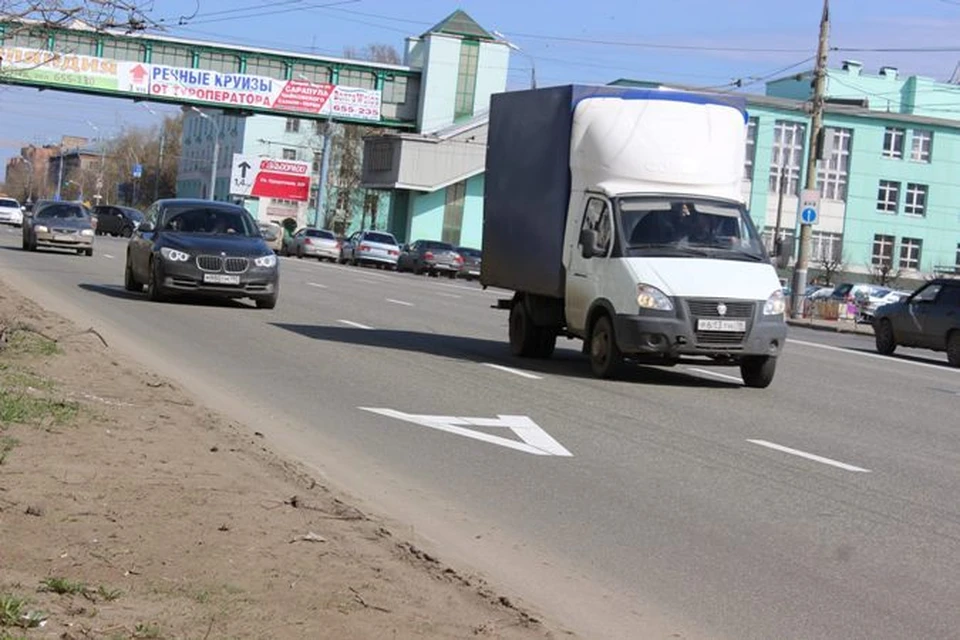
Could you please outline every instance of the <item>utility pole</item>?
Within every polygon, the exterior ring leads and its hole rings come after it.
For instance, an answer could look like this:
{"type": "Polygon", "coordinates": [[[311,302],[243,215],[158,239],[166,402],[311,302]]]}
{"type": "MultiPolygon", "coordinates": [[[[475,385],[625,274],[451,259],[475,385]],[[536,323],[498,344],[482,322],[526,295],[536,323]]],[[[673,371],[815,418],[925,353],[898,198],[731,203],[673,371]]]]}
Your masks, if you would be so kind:
{"type": "MultiPolygon", "coordinates": [[[[824,0],[813,85],[810,143],[806,173],[806,188],[814,191],[817,187],[817,163],[820,152],[819,146],[823,127],[823,116],[829,29],[829,0],[824,0]]],[[[791,318],[799,318],[802,312],[801,305],[803,294],[806,288],[809,257],[811,246],[812,229],[811,224],[801,222],[799,252],[792,279],[790,312],[791,318]]]]}
{"type": "Polygon", "coordinates": [[[783,159],[783,155],[781,152],[781,159],[780,174],[778,184],[778,203],[775,230],[773,240],[773,244],[778,263],[782,258],[783,247],[781,237],[781,225],[784,196],[788,181],[786,172],[787,168],[783,159]]]}
{"type": "Polygon", "coordinates": [[[326,206],[327,185],[330,163],[330,159],[332,136],[332,113],[328,118],[323,137],[323,142],[320,175],[317,194],[315,226],[319,228],[323,226],[325,218],[326,206]]]}
{"type": "Polygon", "coordinates": [[[159,151],[158,164],[155,181],[153,198],[154,202],[158,200],[159,188],[160,181],[163,170],[163,160],[165,140],[165,127],[161,129],[161,135],[159,143],[159,151]]]}

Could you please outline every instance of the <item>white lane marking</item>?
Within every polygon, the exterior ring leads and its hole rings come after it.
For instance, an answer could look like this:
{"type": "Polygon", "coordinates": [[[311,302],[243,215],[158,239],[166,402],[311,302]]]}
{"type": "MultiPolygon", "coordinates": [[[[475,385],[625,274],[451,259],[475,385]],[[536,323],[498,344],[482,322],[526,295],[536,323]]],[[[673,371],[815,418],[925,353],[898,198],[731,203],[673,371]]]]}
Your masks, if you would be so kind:
{"type": "Polygon", "coordinates": [[[348,326],[360,329],[371,330],[374,328],[372,327],[355,322],[348,320],[341,319],[337,321],[348,326]]]}
{"type": "Polygon", "coordinates": [[[882,360],[886,362],[903,364],[949,372],[956,373],[958,370],[936,364],[911,361],[889,356],[871,353],[867,353],[847,348],[793,339],[788,339],[787,342],[804,346],[853,355],[882,360]]]}
{"type": "Polygon", "coordinates": [[[519,369],[491,363],[482,363],[484,366],[501,371],[513,374],[522,377],[530,379],[539,380],[543,379],[542,376],[536,375],[519,369]]]}
{"type": "Polygon", "coordinates": [[[849,471],[865,473],[869,473],[870,470],[840,462],[832,459],[809,453],[794,449],[767,441],[748,439],[750,443],[792,455],[800,457],[832,466],[849,471]]]}
{"type": "Polygon", "coordinates": [[[392,409],[359,407],[361,410],[451,433],[535,455],[546,456],[573,457],[571,453],[527,416],[517,415],[498,415],[496,419],[406,414],[392,409]],[[467,428],[466,426],[489,428],[505,428],[511,430],[523,442],[467,428]]]}
{"type": "Polygon", "coordinates": [[[114,256],[109,254],[102,254],[102,257],[106,259],[114,259],[114,256]]]}
{"type": "Polygon", "coordinates": [[[313,287],[318,288],[326,289],[329,286],[323,284],[312,282],[307,282],[306,284],[313,287]]]}
{"type": "Polygon", "coordinates": [[[440,297],[450,298],[455,299],[459,299],[463,297],[461,295],[442,292],[436,292],[436,295],[440,297]]]}
{"type": "Polygon", "coordinates": [[[690,371],[695,372],[733,382],[742,384],[742,379],[738,377],[728,375],[704,369],[692,367],[686,367],[690,371]]]}
{"type": "Polygon", "coordinates": [[[411,307],[416,306],[412,303],[408,302],[391,298],[387,298],[386,301],[390,303],[398,305],[411,307]]]}

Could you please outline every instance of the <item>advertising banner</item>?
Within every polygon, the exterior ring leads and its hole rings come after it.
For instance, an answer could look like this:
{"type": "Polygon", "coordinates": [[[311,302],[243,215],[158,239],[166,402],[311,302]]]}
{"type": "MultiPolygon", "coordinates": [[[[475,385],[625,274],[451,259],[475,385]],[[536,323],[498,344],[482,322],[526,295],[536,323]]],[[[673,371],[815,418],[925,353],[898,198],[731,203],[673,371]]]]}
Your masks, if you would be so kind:
{"type": "Polygon", "coordinates": [[[230,190],[231,195],[254,197],[274,198],[295,201],[308,201],[310,194],[310,178],[311,164],[308,162],[234,154],[231,173],[230,190]]]}

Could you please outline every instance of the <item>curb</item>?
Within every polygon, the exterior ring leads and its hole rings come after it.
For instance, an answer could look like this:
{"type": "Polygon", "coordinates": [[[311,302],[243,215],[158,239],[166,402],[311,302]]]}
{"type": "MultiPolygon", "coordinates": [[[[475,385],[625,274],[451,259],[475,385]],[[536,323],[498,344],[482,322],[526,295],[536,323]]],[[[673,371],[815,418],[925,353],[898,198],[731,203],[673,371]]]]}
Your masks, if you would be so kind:
{"type": "Polygon", "coordinates": [[[845,327],[838,323],[832,326],[830,325],[814,324],[809,321],[790,319],[785,319],[789,326],[804,328],[819,331],[825,331],[835,333],[854,334],[868,336],[873,335],[873,330],[860,330],[855,326],[851,328],[845,327]]]}

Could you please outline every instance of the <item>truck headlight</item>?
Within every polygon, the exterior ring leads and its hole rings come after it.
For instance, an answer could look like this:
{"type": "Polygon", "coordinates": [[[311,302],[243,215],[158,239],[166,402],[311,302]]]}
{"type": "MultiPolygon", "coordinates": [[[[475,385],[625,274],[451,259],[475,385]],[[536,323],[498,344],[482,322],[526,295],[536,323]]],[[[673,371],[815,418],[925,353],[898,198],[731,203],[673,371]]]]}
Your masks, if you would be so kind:
{"type": "Polygon", "coordinates": [[[784,292],[780,289],[776,289],[770,296],[764,304],[763,314],[767,316],[772,315],[780,315],[784,314],[786,306],[784,292]]]}
{"type": "Polygon", "coordinates": [[[187,262],[190,258],[189,254],[178,250],[166,247],[162,247],[160,250],[162,257],[167,260],[173,262],[187,262]]]}
{"type": "Polygon", "coordinates": [[[640,283],[638,287],[637,305],[641,308],[662,311],[674,311],[674,306],[671,300],[660,290],[655,287],[640,283]]]}
{"type": "Polygon", "coordinates": [[[80,231],[80,235],[82,236],[89,237],[94,235],[94,231],[91,229],[84,229],[80,231]]]}
{"type": "Polygon", "coordinates": [[[48,233],[49,231],[48,227],[44,225],[36,225],[34,230],[38,233],[48,233]]]}
{"type": "Polygon", "coordinates": [[[256,258],[254,261],[255,266],[262,268],[270,268],[274,267],[277,263],[277,259],[276,255],[271,253],[271,254],[256,258]]]}

